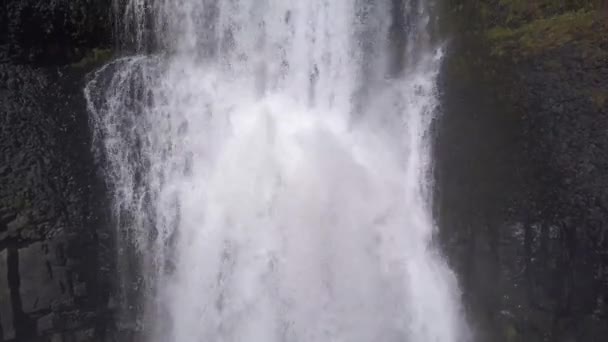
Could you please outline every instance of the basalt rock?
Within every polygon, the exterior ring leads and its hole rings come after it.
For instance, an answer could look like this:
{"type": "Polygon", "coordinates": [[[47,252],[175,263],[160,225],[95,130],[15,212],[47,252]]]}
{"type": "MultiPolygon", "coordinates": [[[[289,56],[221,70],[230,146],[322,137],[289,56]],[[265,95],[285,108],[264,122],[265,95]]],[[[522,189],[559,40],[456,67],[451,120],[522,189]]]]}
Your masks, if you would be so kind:
{"type": "Polygon", "coordinates": [[[445,249],[460,277],[472,323],[480,341],[602,341],[608,333],[608,257],[608,235],[605,228],[608,224],[608,134],[608,104],[605,100],[608,93],[608,40],[601,2],[589,1],[554,2],[541,1],[451,1],[460,4],[452,9],[455,16],[451,44],[442,75],[443,116],[439,119],[436,150],[437,170],[437,209],[445,249]],[[471,24],[459,22],[460,12],[466,12],[471,24]]]}
{"type": "Polygon", "coordinates": [[[60,64],[66,64],[83,58],[89,50],[103,46],[108,46],[111,41],[110,8],[111,0],[81,0],[75,1],[67,0],[40,1],[36,0],[8,0],[3,2],[0,14],[0,62],[14,61],[39,65],[52,66],[60,64]]]}
{"type": "Polygon", "coordinates": [[[102,341],[107,334],[110,311],[108,305],[112,265],[110,236],[103,223],[106,205],[103,188],[95,169],[90,147],[90,135],[86,105],[82,91],[87,73],[109,55],[107,47],[111,39],[109,13],[110,1],[25,1],[9,0],[0,5],[0,341],[102,341]]]}
{"type": "Polygon", "coordinates": [[[1,163],[4,167],[0,179],[0,307],[0,341],[66,341],[81,335],[80,341],[90,340],[86,336],[102,337],[105,332],[111,263],[109,237],[102,224],[103,208],[107,206],[103,196],[104,192],[96,174],[90,150],[90,139],[85,102],[82,93],[84,74],[82,70],[70,67],[42,68],[0,64],[0,88],[1,100],[0,135],[1,163]]]}

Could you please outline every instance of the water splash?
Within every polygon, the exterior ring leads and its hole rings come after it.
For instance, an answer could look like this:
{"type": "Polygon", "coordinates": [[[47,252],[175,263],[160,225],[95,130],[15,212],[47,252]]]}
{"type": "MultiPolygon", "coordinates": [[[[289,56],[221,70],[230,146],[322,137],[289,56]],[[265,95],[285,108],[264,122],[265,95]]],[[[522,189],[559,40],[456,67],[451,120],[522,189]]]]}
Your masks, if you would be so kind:
{"type": "Polygon", "coordinates": [[[138,51],[149,52],[151,40],[161,47],[157,55],[142,55],[116,60],[98,71],[86,89],[98,153],[113,192],[115,221],[119,239],[119,268],[123,276],[121,298],[125,319],[134,317],[145,341],[465,341],[470,339],[464,322],[456,279],[432,243],[434,228],[431,215],[429,129],[437,104],[435,84],[442,54],[429,43],[429,19],[424,1],[371,2],[367,1],[204,0],[157,1],[131,0],[123,3],[126,32],[138,51]]]}

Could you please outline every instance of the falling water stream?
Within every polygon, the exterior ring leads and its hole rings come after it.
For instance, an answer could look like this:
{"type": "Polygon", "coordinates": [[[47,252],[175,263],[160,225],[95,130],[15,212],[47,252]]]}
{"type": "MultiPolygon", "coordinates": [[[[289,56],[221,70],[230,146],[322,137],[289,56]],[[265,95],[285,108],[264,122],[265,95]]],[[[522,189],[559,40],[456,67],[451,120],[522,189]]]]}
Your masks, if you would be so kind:
{"type": "Polygon", "coordinates": [[[229,341],[460,342],[469,340],[456,281],[433,242],[434,226],[431,210],[430,126],[438,106],[435,87],[442,51],[431,43],[428,0],[123,0],[115,4],[123,44],[135,49],[137,54],[115,60],[96,72],[85,89],[95,135],[94,144],[111,192],[118,253],[117,266],[120,276],[116,297],[120,310],[119,321],[137,331],[141,341],[229,341]]]}

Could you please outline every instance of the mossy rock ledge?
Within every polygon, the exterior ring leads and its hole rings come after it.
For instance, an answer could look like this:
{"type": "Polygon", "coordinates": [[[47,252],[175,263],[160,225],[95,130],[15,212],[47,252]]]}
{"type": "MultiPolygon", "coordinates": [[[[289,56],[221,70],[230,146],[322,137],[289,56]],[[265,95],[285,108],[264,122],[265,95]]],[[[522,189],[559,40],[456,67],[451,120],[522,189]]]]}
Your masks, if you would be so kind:
{"type": "Polygon", "coordinates": [[[589,0],[447,0],[444,16],[449,27],[444,30],[451,42],[442,72],[442,115],[439,120],[436,146],[437,204],[442,241],[460,280],[473,325],[481,341],[517,342],[552,341],[602,341],[608,334],[608,265],[606,229],[608,222],[608,104],[608,2],[589,0]]]}

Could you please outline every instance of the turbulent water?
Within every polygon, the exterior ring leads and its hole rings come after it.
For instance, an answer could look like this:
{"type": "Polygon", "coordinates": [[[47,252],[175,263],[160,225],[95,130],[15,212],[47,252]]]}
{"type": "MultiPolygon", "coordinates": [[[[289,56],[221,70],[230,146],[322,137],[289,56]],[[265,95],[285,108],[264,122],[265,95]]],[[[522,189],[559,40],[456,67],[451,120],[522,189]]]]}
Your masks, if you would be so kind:
{"type": "Polygon", "coordinates": [[[282,0],[129,0],[115,3],[123,45],[133,47],[139,54],[119,59],[98,70],[86,88],[98,155],[112,193],[121,281],[117,294],[125,330],[133,330],[145,341],[362,341],[460,342],[469,340],[455,278],[433,243],[434,226],[431,214],[431,170],[429,130],[437,105],[435,86],[441,55],[428,36],[432,26],[426,1],[282,0]]]}

